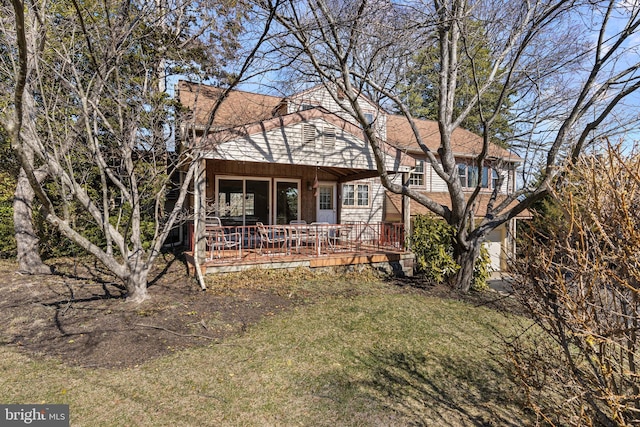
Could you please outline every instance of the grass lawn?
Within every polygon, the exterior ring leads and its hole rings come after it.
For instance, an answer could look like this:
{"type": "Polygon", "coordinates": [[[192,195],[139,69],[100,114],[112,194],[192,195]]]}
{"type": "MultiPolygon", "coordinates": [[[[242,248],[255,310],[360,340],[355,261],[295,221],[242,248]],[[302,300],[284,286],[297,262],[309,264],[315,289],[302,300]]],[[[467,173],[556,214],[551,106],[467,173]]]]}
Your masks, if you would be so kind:
{"type": "MultiPolygon", "coordinates": [[[[369,280],[359,283],[336,276],[287,283],[283,289],[289,294],[305,295],[310,302],[264,318],[241,333],[214,344],[175,352],[135,367],[116,369],[71,367],[51,359],[29,357],[6,345],[0,346],[0,403],[65,403],[70,405],[71,425],[78,426],[212,426],[216,425],[287,426],[457,425],[462,426],[497,425],[501,426],[529,424],[518,400],[518,395],[503,370],[497,333],[507,333],[523,319],[459,301],[432,297],[416,291],[399,291],[397,286],[377,280],[369,280]]],[[[234,292],[231,287],[213,283],[213,292],[234,292]]]]}

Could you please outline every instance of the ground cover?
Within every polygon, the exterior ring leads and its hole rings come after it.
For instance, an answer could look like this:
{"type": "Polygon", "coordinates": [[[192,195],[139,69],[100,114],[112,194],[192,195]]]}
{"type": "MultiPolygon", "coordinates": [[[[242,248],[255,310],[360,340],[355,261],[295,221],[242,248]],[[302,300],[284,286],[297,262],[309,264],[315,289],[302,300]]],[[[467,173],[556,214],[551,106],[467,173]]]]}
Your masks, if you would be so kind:
{"type": "Polygon", "coordinates": [[[60,268],[66,274],[49,277],[20,276],[11,262],[1,263],[3,284],[0,288],[0,309],[4,317],[0,332],[0,403],[69,403],[73,425],[368,425],[520,425],[527,416],[498,356],[499,332],[508,332],[524,318],[503,314],[510,302],[494,294],[461,297],[445,289],[413,281],[389,281],[369,272],[332,275],[303,272],[258,272],[209,279],[209,290],[203,293],[185,273],[184,264],[170,256],[151,288],[152,301],[134,307],[121,298],[122,290],[93,264],[69,263],[60,268]]]}

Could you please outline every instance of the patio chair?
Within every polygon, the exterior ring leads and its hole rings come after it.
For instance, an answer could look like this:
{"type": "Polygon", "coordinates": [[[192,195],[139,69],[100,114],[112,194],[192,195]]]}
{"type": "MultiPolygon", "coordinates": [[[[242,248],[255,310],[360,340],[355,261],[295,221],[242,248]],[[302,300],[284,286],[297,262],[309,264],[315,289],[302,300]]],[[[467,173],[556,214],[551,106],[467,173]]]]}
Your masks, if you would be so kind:
{"type": "Polygon", "coordinates": [[[353,236],[351,236],[354,226],[350,224],[343,224],[338,227],[336,235],[330,237],[333,244],[334,249],[347,250],[355,246],[353,239],[353,236]]]}
{"type": "Polygon", "coordinates": [[[263,255],[263,248],[274,248],[278,247],[280,249],[285,245],[287,241],[287,237],[286,230],[278,230],[274,229],[270,231],[264,225],[262,222],[257,222],[256,225],[257,229],[260,239],[260,244],[258,252],[263,255]]]}
{"type": "Polygon", "coordinates": [[[306,235],[304,238],[305,243],[315,246],[317,255],[321,254],[323,245],[326,246],[331,246],[329,240],[329,222],[312,222],[308,227],[306,235]]]}
{"type": "Polygon", "coordinates": [[[207,216],[205,222],[207,227],[222,227],[222,224],[220,218],[216,216],[207,216]]]}
{"type": "Polygon", "coordinates": [[[241,242],[242,244],[241,234],[237,232],[226,233],[224,228],[219,226],[207,226],[207,244],[209,248],[209,256],[206,260],[211,260],[215,258],[222,259],[222,254],[225,250],[234,249],[236,252],[236,259],[241,253],[241,242]]]}

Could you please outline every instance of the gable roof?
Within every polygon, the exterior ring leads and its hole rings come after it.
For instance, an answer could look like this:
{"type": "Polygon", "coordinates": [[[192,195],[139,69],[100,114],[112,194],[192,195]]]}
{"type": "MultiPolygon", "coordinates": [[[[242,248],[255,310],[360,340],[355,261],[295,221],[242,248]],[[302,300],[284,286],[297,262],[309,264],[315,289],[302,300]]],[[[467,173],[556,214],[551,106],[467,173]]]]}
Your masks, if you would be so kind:
{"type": "MultiPolygon", "coordinates": [[[[219,128],[226,128],[266,120],[272,118],[274,111],[284,100],[280,97],[259,94],[236,90],[230,91],[221,104],[214,121],[215,126],[219,128]]],[[[206,125],[210,113],[224,90],[215,87],[181,80],[177,86],[178,99],[182,105],[190,109],[193,115],[194,125],[206,125]]]]}
{"type": "Polygon", "coordinates": [[[267,132],[274,129],[289,126],[297,123],[310,121],[316,119],[321,119],[359,138],[363,137],[362,129],[345,120],[337,115],[321,107],[315,107],[310,109],[304,110],[259,121],[254,121],[228,129],[229,133],[235,136],[247,136],[258,133],[267,132]]]}
{"type": "MultiPolygon", "coordinates": [[[[302,99],[304,100],[307,95],[315,92],[324,91],[331,91],[327,87],[322,84],[318,84],[302,91],[296,93],[286,98],[293,100],[302,99]]],[[[381,107],[371,100],[368,96],[363,93],[359,93],[359,98],[369,104],[373,109],[381,112],[386,113],[381,107]]],[[[340,95],[335,95],[341,100],[340,95]]]]}
{"type": "MultiPolygon", "coordinates": [[[[418,144],[408,120],[405,116],[395,115],[387,115],[387,142],[399,148],[413,154],[423,154],[422,150],[418,144]]],[[[453,131],[451,141],[453,152],[456,157],[474,157],[480,154],[483,144],[482,137],[470,131],[460,128],[458,128],[453,131]]],[[[438,123],[433,121],[418,119],[414,119],[415,124],[422,139],[424,144],[432,151],[436,153],[440,145],[440,135],[438,123]]],[[[513,153],[495,144],[491,144],[488,155],[492,157],[498,158],[515,162],[522,162],[521,158],[513,153]]]]}
{"type": "MultiPolygon", "coordinates": [[[[228,138],[232,134],[239,135],[248,135],[301,121],[320,117],[342,129],[362,138],[362,132],[360,128],[341,118],[336,114],[320,107],[288,114],[276,115],[277,110],[290,99],[295,99],[322,88],[322,86],[316,86],[286,98],[237,90],[230,91],[221,104],[214,121],[214,130],[225,129],[231,132],[225,132],[226,138],[217,137],[218,141],[228,138]]],[[[193,113],[192,123],[199,127],[207,123],[211,110],[223,92],[221,88],[180,80],[177,86],[178,100],[193,113]]],[[[417,156],[424,155],[416,140],[407,118],[399,115],[386,115],[386,126],[387,144],[400,150],[417,156]]],[[[481,137],[465,129],[457,128],[452,135],[452,145],[455,157],[476,157],[481,151],[483,142],[481,137]]],[[[438,123],[434,121],[415,119],[415,124],[425,144],[435,153],[440,145],[440,137],[438,123]]],[[[508,150],[492,144],[489,151],[489,156],[517,163],[522,162],[521,158],[508,150]]],[[[374,105],[368,98],[364,98],[369,104],[374,105]]]]}

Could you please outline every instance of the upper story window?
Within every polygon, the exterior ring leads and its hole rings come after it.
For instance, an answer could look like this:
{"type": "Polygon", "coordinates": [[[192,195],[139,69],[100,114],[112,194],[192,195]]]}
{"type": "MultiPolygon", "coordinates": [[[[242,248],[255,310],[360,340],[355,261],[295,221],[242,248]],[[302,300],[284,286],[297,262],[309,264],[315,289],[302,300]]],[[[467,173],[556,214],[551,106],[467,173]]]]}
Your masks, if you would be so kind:
{"type": "Polygon", "coordinates": [[[488,189],[497,187],[499,182],[500,176],[498,171],[496,168],[492,168],[488,166],[483,166],[481,170],[479,170],[476,164],[468,163],[458,163],[458,173],[460,180],[462,186],[468,188],[474,188],[480,184],[480,187],[488,189]]]}
{"type": "Polygon", "coordinates": [[[342,198],[343,206],[365,207],[369,206],[369,199],[370,189],[369,184],[344,184],[342,191],[342,198]]]}
{"type": "Polygon", "coordinates": [[[492,188],[497,188],[499,185],[500,176],[497,169],[496,168],[492,168],[492,185],[491,183],[492,188]]]}
{"type": "Polygon", "coordinates": [[[485,166],[479,172],[477,165],[468,163],[458,163],[458,173],[462,187],[470,188],[474,188],[478,186],[479,182],[482,188],[489,188],[489,168],[485,166]]]}
{"type": "Polygon", "coordinates": [[[303,104],[300,105],[300,110],[303,111],[312,109],[316,107],[315,105],[303,103],[303,104]]]}
{"type": "Polygon", "coordinates": [[[367,124],[372,124],[374,120],[374,116],[373,113],[364,113],[365,121],[366,119],[367,124]]]}
{"type": "Polygon", "coordinates": [[[409,179],[409,185],[414,186],[425,186],[424,160],[416,160],[416,164],[414,169],[411,173],[409,179]]]}

